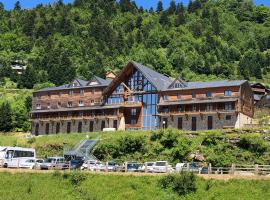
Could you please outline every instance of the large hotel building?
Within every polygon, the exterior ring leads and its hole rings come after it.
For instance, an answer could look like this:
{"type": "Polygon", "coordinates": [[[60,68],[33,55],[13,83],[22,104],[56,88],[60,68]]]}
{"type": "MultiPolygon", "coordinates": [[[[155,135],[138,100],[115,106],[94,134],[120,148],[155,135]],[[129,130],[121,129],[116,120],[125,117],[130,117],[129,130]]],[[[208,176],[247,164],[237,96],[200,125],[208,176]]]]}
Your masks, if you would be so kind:
{"type": "Polygon", "coordinates": [[[117,130],[150,130],[170,127],[188,130],[203,130],[229,128],[240,128],[247,124],[251,123],[254,112],[252,90],[248,81],[243,80],[231,81],[225,80],[221,81],[199,82],[187,82],[179,77],[174,80],[136,62],[130,61],[116,77],[113,73],[108,73],[106,80],[99,77],[95,76],[89,81],[77,79],[68,84],[62,86],[44,89],[34,92],[33,97],[31,118],[32,120],[32,133],[36,135],[78,132],[84,132],[101,131],[105,128],[114,128],[117,130]]]}

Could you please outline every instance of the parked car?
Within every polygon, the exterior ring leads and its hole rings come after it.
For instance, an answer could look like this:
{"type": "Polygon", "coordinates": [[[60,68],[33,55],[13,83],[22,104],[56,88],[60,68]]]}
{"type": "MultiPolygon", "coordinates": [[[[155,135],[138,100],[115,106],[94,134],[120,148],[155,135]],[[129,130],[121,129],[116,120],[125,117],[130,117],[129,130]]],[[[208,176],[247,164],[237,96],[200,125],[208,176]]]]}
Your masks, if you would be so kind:
{"type": "Polygon", "coordinates": [[[21,162],[19,165],[20,168],[30,169],[34,169],[35,167],[35,159],[28,159],[26,160],[21,162]]]}
{"type": "Polygon", "coordinates": [[[172,172],[174,171],[171,165],[169,165],[167,161],[159,161],[155,162],[155,163],[153,167],[153,172],[157,173],[161,173],[172,172]]]}
{"type": "Polygon", "coordinates": [[[192,163],[187,164],[186,162],[182,168],[184,170],[189,171],[195,173],[200,173],[201,169],[197,164],[198,163],[196,163],[192,162],[194,163],[192,163]]]}
{"type": "Polygon", "coordinates": [[[202,167],[200,171],[201,174],[208,174],[209,172],[209,171],[208,167],[202,167]]]}
{"type": "Polygon", "coordinates": [[[107,170],[109,172],[114,172],[118,170],[119,166],[115,161],[109,161],[106,167],[106,164],[100,166],[100,171],[106,171],[107,170]]]}
{"type": "Polygon", "coordinates": [[[63,170],[64,169],[68,169],[69,167],[69,163],[65,161],[64,157],[51,157],[47,158],[41,165],[40,163],[40,168],[41,170],[45,169],[49,170],[47,169],[59,169],[63,170]]]}
{"type": "Polygon", "coordinates": [[[87,169],[91,171],[101,171],[102,168],[104,168],[104,166],[100,161],[96,160],[89,160],[87,161],[86,161],[82,164],[81,169],[83,170],[87,169]]]}
{"type": "Polygon", "coordinates": [[[153,168],[155,164],[155,162],[147,162],[139,168],[139,171],[145,172],[145,171],[149,172],[153,172],[153,168]]]}
{"type": "Polygon", "coordinates": [[[138,172],[139,170],[140,164],[139,164],[135,162],[130,161],[125,163],[124,162],[123,170],[122,171],[128,170],[126,171],[128,172],[138,172]],[[126,165],[126,170],[125,168],[126,165]]]}
{"type": "Polygon", "coordinates": [[[186,163],[177,163],[175,169],[178,173],[179,172],[184,168],[182,167],[186,166],[186,163]]]}
{"type": "Polygon", "coordinates": [[[81,167],[84,163],[84,161],[82,160],[71,160],[70,163],[70,168],[73,169],[80,169],[81,167]]]}
{"type": "Polygon", "coordinates": [[[43,161],[42,159],[35,159],[37,160],[33,159],[28,159],[20,163],[20,168],[33,169],[40,169],[40,164],[44,162],[43,161]]]}

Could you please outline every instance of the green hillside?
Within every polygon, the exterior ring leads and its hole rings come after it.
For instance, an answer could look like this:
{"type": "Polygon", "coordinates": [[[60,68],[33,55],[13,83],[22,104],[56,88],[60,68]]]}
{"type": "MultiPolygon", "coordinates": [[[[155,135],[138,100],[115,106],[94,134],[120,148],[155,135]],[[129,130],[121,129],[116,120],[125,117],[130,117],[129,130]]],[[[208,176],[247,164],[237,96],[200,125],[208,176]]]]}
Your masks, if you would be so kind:
{"type": "Polygon", "coordinates": [[[197,191],[193,193],[183,196],[179,196],[170,189],[162,189],[159,185],[160,176],[137,176],[101,175],[93,174],[83,175],[65,174],[61,175],[60,173],[48,174],[35,174],[19,173],[15,174],[5,173],[0,173],[0,195],[6,200],[12,200],[16,199],[27,200],[32,200],[36,199],[45,200],[49,199],[51,200],[66,199],[70,200],[74,199],[91,200],[123,200],[127,199],[134,200],[140,200],[144,199],[153,200],[193,200],[198,199],[211,200],[215,199],[238,200],[238,199],[253,200],[270,199],[270,194],[269,188],[270,186],[270,180],[239,180],[221,181],[197,179],[196,183],[197,191]],[[76,182],[74,180],[81,180],[76,182]]]}
{"type": "Polygon", "coordinates": [[[0,78],[8,77],[17,83],[19,88],[31,88],[38,83],[50,82],[57,85],[66,83],[76,76],[89,80],[93,74],[104,76],[105,72],[109,70],[118,71],[130,60],[135,60],[153,68],[160,72],[175,77],[178,73],[188,80],[233,79],[247,79],[252,80],[261,79],[264,83],[269,83],[270,57],[270,8],[265,6],[255,6],[250,0],[193,0],[186,7],[173,1],[168,9],[164,10],[161,2],[156,11],[152,9],[146,11],[129,0],[105,0],[75,0],[73,4],[64,4],[60,0],[52,5],[39,5],[35,8],[24,10],[17,3],[13,10],[6,11],[0,3],[0,78]],[[21,61],[27,64],[28,68],[22,77],[17,76],[10,68],[11,61],[21,61]]]}
{"type": "Polygon", "coordinates": [[[132,160],[140,162],[160,160],[167,160],[173,164],[180,162],[193,160],[190,156],[198,151],[201,156],[203,156],[202,162],[210,162],[214,166],[231,166],[232,163],[241,164],[270,164],[269,143],[269,131],[266,133],[258,133],[258,130],[247,130],[249,131],[240,130],[237,132],[220,130],[193,132],[182,131],[171,129],[163,131],[132,131],[120,132],[80,133],[43,136],[27,139],[24,134],[4,134],[0,135],[0,146],[15,146],[32,147],[36,149],[38,157],[53,156],[57,155],[62,156],[64,147],[73,147],[79,142],[87,137],[94,139],[100,137],[101,141],[95,148],[93,153],[99,159],[104,161],[113,160],[117,160],[121,162],[132,160]]]}

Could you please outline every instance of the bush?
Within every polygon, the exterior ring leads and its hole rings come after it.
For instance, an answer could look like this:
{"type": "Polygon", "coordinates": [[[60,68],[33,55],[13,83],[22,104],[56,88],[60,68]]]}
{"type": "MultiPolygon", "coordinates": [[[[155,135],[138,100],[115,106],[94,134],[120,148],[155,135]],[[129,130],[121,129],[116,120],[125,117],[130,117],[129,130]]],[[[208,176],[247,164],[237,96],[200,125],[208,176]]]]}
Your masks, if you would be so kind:
{"type": "Polygon", "coordinates": [[[86,179],[86,175],[80,172],[74,172],[72,173],[71,173],[70,177],[70,181],[73,186],[77,186],[86,179]]]}
{"type": "Polygon", "coordinates": [[[166,176],[159,180],[159,186],[165,189],[171,189],[175,192],[180,196],[182,196],[191,193],[196,192],[197,188],[196,183],[196,177],[193,173],[181,171],[181,173],[179,174],[171,174],[166,176]]]}
{"type": "Polygon", "coordinates": [[[260,155],[264,154],[267,150],[268,149],[268,145],[266,143],[262,138],[258,137],[242,137],[238,143],[239,147],[247,150],[253,153],[260,155]]]}

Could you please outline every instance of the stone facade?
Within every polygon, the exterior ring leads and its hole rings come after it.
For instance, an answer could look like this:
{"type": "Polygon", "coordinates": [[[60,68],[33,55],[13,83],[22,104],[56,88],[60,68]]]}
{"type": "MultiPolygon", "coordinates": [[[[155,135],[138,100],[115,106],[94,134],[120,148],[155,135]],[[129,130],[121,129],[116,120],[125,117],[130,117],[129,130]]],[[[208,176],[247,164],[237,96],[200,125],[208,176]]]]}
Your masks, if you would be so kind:
{"type": "Polygon", "coordinates": [[[57,121],[51,121],[33,122],[32,127],[32,134],[41,135],[51,134],[66,133],[71,132],[69,133],[84,132],[91,132],[91,122],[93,123],[93,127],[92,131],[100,131],[102,128],[102,123],[104,123],[104,128],[114,128],[114,124],[117,120],[117,130],[121,130],[120,123],[120,122],[117,117],[114,118],[86,120],[77,120],[57,121]],[[68,131],[68,123],[70,126],[70,131],[68,131]],[[59,126],[59,128],[56,127],[59,126]]]}

